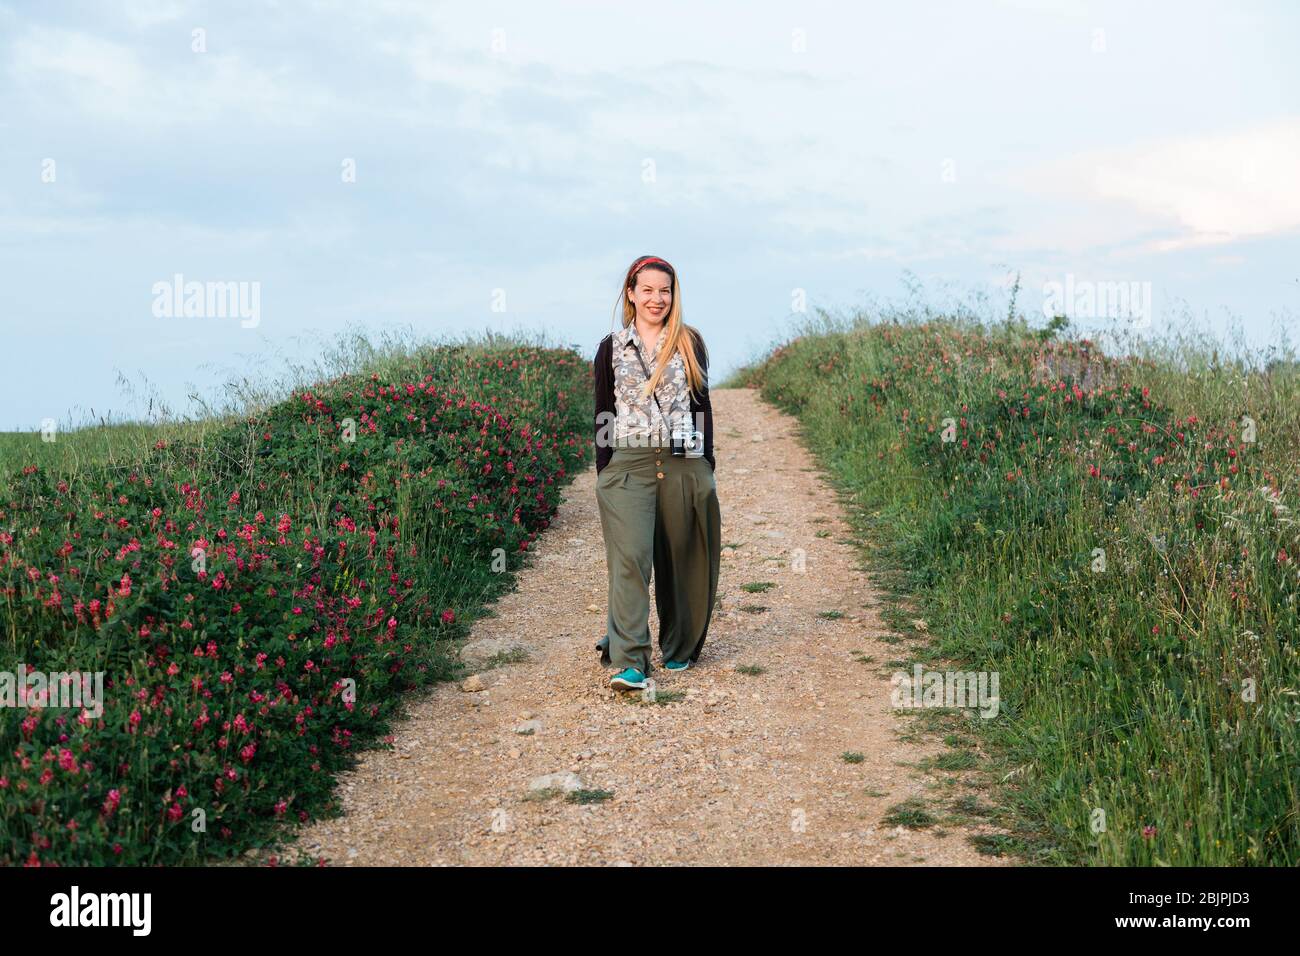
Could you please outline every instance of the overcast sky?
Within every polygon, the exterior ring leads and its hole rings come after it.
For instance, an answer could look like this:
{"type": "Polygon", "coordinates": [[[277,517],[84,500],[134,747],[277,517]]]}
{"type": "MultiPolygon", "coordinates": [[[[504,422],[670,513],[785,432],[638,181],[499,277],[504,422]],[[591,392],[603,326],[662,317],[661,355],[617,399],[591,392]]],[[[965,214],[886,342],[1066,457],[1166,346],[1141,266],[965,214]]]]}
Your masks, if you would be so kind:
{"type": "Polygon", "coordinates": [[[413,326],[436,336],[472,330],[541,331],[590,355],[610,324],[622,272],[636,255],[660,254],[678,266],[687,321],[703,330],[719,377],[788,334],[805,294],[809,311],[905,300],[915,282],[934,306],[973,296],[1004,309],[1011,277],[1022,272],[1021,306],[1039,319],[1046,283],[1135,283],[1152,293],[1151,334],[1192,316],[1224,334],[1235,324],[1261,345],[1300,321],[1300,6],[1294,3],[848,2],[484,2],[0,2],[0,303],[5,343],[0,428],[35,429],[43,418],[130,409],[116,378],[145,376],[170,401],[270,355],[306,356],[347,327],[413,326]],[[183,281],[257,283],[257,317],[160,315],[156,285],[183,281]]]}

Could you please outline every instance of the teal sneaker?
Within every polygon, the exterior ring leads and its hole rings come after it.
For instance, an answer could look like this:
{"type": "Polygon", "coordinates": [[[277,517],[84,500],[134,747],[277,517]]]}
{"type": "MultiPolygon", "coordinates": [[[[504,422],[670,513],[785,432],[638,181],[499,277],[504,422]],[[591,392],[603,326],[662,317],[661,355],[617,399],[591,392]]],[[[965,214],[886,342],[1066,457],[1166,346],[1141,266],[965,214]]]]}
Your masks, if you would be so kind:
{"type": "Polygon", "coordinates": [[[686,670],[690,667],[690,659],[680,662],[665,662],[664,665],[665,669],[674,672],[686,670]]]}
{"type": "Polygon", "coordinates": [[[647,684],[645,675],[639,670],[635,668],[628,668],[610,678],[610,684],[613,688],[623,690],[637,690],[646,688],[647,684]]]}

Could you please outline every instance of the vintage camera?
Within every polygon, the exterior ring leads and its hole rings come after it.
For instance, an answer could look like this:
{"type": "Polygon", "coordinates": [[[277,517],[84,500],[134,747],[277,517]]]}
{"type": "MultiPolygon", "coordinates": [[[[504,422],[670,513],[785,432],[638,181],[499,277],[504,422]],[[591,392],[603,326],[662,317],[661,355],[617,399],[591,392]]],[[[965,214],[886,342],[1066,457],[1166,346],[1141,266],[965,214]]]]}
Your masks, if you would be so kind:
{"type": "Polygon", "coordinates": [[[671,434],[671,454],[676,457],[695,458],[701,458],[704,454],[704,432],[698,429],[689,428],[684,425],[676,425],[671,434]]]}

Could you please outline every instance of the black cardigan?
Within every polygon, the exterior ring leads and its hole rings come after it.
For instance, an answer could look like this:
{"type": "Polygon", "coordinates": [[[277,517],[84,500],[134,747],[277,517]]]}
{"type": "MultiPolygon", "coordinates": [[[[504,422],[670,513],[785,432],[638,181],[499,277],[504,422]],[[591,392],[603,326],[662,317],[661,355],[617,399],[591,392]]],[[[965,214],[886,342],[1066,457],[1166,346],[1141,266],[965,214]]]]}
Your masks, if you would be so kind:
{"type": "MultiPolygon", "coordinates": [[[[613,417],[616,413],[614,398],[612,352],[612,332],[600,341],[593,364],[595,388],[595,430],[598,437],[601,429],[602,412],[606,413],[607,434],[612,435],[613,417]]],[[[694,344],[694,354],[704,376],[704,382],[697,399],[694,393],[690,393],[690,410],[692,423],[700,419],[696,416],[702,412],[704,440],[704,456],[712,470],[716,468],[713,447],[713,420],[707,380],[708,356],[702,337],[693,330],[689,330],[694,344]]],[[[604,447],[596,441],[596,459],[597,475],[612,458],[613,446],[604,447]]]]}

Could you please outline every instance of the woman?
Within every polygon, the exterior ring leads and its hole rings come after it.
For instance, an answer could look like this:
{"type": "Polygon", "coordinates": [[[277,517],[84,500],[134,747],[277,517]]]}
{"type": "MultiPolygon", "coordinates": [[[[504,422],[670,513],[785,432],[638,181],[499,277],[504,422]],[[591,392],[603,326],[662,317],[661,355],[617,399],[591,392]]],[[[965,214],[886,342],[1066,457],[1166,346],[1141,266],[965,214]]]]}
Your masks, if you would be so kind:
{"type": "Polygon", "coordinates": [[[596,422],[597,499],[605,545],[609,580],[607,632],[597,645],[603,662],[618,669],[609,684],[619,690],[645,689],[650,671],[649,588],[653,568],[661,650],[665,670],[682,671],[699,658],[715,603],[720,563],[720,511],[714,478],[713,423],[707,381],[707,352],[700,332],[682,322],[681,291],[674,268],[662,258],[644,255],[628,268],[620,297],[622,328],[601,339],[594,362],[596,422]]]}

